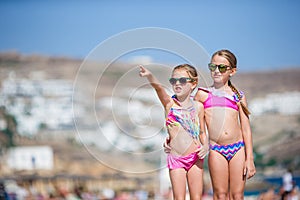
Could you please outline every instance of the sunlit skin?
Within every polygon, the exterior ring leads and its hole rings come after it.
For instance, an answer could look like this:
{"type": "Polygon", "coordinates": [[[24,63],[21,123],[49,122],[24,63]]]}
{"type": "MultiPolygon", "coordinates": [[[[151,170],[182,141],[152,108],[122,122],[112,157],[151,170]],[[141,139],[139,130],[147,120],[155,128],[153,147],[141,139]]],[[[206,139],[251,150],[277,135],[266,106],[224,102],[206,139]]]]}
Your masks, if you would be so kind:
{"type": "MultiPolygon", "coordinates": [[[[227,161],[224,156],[218,152],[211,150],[208,159],[209,169],[214,192],[214,199],[226,199],[230,196],[230,199],[243,199],[246,178],[251,178],[255,173],[255,168],[253,160],[252,143],[252,137],[249,120],[239,104],[239,110],[237,111],[233,109],[225,107],[214,107],[205,109],[205,119],[209,134],[210,144],[217,144],[222,145],[231,144],[241,140],[245,141],[245,147],[239,150],[230,161],[227,161]]],[[[236,73],[236,68],[228,68],[225,73],[220,73],[217,67],[217,69],[211,72],[211,76],[214,82],[212,87],[216,90],[231,95],[235,94],[228,85],[228,79],[236,73]]],[[[211,63],[219,65],[220,64],[224,64],[230,67],[230,64],[227,59],[216,54],[211,60],[211,63]]],[[[208,98],[208,93],[201,90],[199,90],[194,99],[202,103],[208,98]]],[[[241,101],[246,105],[246,99],[244,95],[241,101]]]]}
{"type": "MultiPolygon", "coordinates": [[[[202,198],[203,186],[203,161],[199,160],[187,171],[183,168],[171,169],[169,173],[172,186],[173,196],[175,200],[181,200],[185,199],[186,193],[186,183],[188,184],[189,192],[191,200],[199,200],[202,198]]],[[[194,152],[198,152],[198,156],[201,160],[205,157],[208,151],[208,141],[205,134],[200,134],[200,140],[191,138],[181,126],[171,125],[167,127],[170,140],[170,145],[172,149],[170,153],[174,155],[183,156],[188,155],[194,152]]],[[[201,130],[205,130],[204,111],[203,105],[199,102],[193,101],[190,98],[191,93],[197,86],[197,84],[189,81],[183,85],[178,80],[172,87],[174,93],[182,108],[187,108],[194,105],[197,110],[201,130]]],[[[163,87],[150,71],[144,67],[140,65],[140,76],[147,78],[149,82],[155,90],[167,114],[169,110],[174,103],[173,99],[168,95],[163,87]]],[[[173,71],[171,78],[189,77],[189,75],[185,69],[177,69],[173,71]]]]}

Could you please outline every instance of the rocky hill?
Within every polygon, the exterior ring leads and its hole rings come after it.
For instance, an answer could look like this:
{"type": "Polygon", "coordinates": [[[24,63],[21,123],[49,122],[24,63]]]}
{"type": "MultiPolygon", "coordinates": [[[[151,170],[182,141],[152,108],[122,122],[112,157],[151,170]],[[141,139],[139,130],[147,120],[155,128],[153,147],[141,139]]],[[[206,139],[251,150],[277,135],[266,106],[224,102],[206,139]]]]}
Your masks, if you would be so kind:
{"type": "Polygon", "coordinates": [[[277,93],[291,91],[300,91],[300,67],[298,68],[294,68],[270,71],[263,71],[243,73],[237,73],[233,80],[233,84],[235,81],[237,86],[247,92],[250,98],[260,97],[264,97],[267,93],[277,93]]]}
{"type": "MultiPolygon", "coordinates": [[[[53,57],[38,55],[23,55],[16,52],[9,52],[5,53],[0,53],[0,81],[8,77],[13,70],[18,78],[31,78],[36,77],[48,79],[67,79],[74,80],[83,70],[79,71],[88,65],[82,60],[64,57],[53,57]]],[[[300,91],[300,66],[297,68],[290,68],[270,71],[239,72],[233,77],[232,81],[237,87],[245,91],[249,97],[249,98],[262,97],[269,93],[291,91],[300,91]]],[[[113,80],[116,80],[133,68],[133,64],[123,63],[111,63],[108,68],[107,63],[100,63],[89,65],[90,70],[84,70],[87,82],[89,81],[89,76],[92,76],[95,70],[100,67],[106,67],[105,73],[108,77],[104,76],[101,82],[109,87],[113,82],[113,80]]],[[[159,71],[163,68],[160,68],[157,73],[162,79],[162,80],[169,76],[170,70],[159,71]]],[[[207,78],[208,82],[211,78],[207,78]]]]}

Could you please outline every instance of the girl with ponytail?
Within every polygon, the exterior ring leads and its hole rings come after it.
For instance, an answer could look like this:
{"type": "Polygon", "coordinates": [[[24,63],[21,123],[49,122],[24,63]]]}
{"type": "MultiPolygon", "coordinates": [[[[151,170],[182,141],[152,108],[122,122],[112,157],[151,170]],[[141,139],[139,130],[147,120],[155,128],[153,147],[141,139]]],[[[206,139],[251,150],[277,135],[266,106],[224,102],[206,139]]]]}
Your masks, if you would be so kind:
{"type": "Polygon", "coordinates": [[[213,195],[214,199],[243,199],[246,179],[251,178],[256,172],[254,163],[253,152],[252,136],[249,119],[250,112],[247,108],[246,98],[243,92],[238,90],[232,83],[230,79],[237,71],[237,61],[235,55],[228,50],[221,50],[216,52],[212,56],[211,61],[208,65],[213,81],[213,86],[206,88],[199,88],[197,93],[195,99],[203,104],[205,119],[208,131],[210,144],[210,149],[208,159],[209,168],[213,189],[213,195]]]}

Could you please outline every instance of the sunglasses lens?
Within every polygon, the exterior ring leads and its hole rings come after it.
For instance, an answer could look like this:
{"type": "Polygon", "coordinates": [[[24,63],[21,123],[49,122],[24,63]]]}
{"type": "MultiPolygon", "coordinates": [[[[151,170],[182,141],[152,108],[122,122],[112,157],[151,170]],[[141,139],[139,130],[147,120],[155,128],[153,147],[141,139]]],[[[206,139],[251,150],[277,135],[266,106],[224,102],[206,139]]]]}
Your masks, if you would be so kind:
{"type": "Polygon", "coordinates": [[[172,85],[176,84],[177,80],[174,78],[170,78],[169,81],[171,85],[172,85]]]}
{"type": "Polygon", "coordinates": [[[209,62],[208,67],[210,71],[215,71],[217,67],[217,65],[210,63],[209,62]]]}
{"type": "Polygon", "coordinates": [[[187,82],[187,78],[183,77],[179,79],[180,84],[185,84],[187,82]]]}
{"type": "Polygon", "coordinates": [[[221,63],[218,67],[218,68],[220,72],[221,73],[225,73],[227,70],[227,66],[222,64],[221,63]]]}

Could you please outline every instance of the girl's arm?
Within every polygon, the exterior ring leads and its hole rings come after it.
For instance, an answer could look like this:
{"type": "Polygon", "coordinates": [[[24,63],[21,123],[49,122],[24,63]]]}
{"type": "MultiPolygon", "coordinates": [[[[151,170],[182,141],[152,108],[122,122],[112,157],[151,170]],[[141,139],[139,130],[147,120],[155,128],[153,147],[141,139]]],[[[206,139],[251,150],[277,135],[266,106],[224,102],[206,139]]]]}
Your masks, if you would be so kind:
{"type": "Polygon", "coordinates": [[[195,95],[194,100],[198,102],[199,102],[200,108],[199,116],[200,124],[200,141],[202,145],[202,148],[201,146],[198,156],[202,159],[206,156],[209,151],[209,138],[207,133],[206,132],[207,128],[206,130],[205,120],[204,109],[203,103],[207,97],[208,96],[207,92],[201,91],[203,90],[198,90],[195,95]]]}
{"type": "Polygon", "coordinates": [[[161,102],[164,107],[165,109],[170,102],[171,102],[171,98],[166,92],[164,88],[155,76],[146,68],[141,65],[140,66],[139,65],[140,69],[139,75],[142,77],[146,77],[153,88],[155,89],[158,96],[161,102]]]}
{"type": "Polygon", "coordinates": [[[209,146],[208,137],[206,133],[204,110],[204,107],[202,103],[198,102],[197,102],[199,106],[198,105],[199,109],[198,115],[200,123],[200,130],[199,135],[200,141],[202,145],[199,151],[198,155],[200,159],[204,159],[207,154],[209,150],[209,146]]]}
{"type": "MultiPolygon", "coordinates": [[[[249,118],[248,117],[244,112],[240,105],[239,104],[239,109],[240,121],[243,137],[245,144],[246,159],[244,169],[244,175],[248,175],[247,176],[248,179],[254,176],[256,172],[255,166],[254,163],[253,148],[252,135],[249,118]]],[[[245,95],[241,100],[246,107],[247,105],[247,103],[245,95]]]]}
{"type": "MultiPolygon", "coordinates": [[[[171,102],[171,97],[167,94],[165,90],[161,84],[153,74],[146,68],[141,65],[140,66],[139,65],[140,69],[139,75],[142,77],[146,77],[150,83],[153,88],[155,89],[158,96],[161,102],[165,109],[166,110],[168,106],[171,102]]],[[[170,153],[171,149],[170,145],[169,147],[170,140],[169,135],[166,139],[166,140],[163,145],[165,153],[170,153]]]]}

